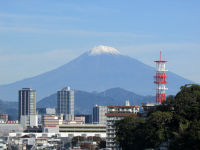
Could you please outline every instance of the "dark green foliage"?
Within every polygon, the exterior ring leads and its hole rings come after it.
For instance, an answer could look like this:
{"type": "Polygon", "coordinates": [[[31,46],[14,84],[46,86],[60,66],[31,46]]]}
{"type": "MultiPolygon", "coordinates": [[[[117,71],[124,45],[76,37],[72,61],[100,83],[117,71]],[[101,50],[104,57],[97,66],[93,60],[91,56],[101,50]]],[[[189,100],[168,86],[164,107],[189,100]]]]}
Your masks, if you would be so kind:
{"type": "Polygon", "coordinates": [[[157,106],[155,111],[150,113],[145,121],[135,116],[130,116],[121,120],[116,123],[116,130],[117,128],[116,137],[116,141],[120,143],[120,146],[124,149],[139,149],[137,150],[148,148],[155,148],[159,147],[162,143],[168,143],[170,150],[200,150],[200,85],[186,85],[181,87],[181,91],[177,93],[176,97],[168,96],[166,101],[161,104],[157,106]]]}
{"type": "Polygon", "coordinates": [[[76,144],[78,144],[80,142],[85,140],[85,137],[81,136],[76,136],[72,138],[72,146],[76,146],[76,144]]]}
{"type": "Polygon", "coordinates": [[[106,142],[107,141],[103,140],[99,142],[98,143],[98,148],[101,149],[106,148],[106,142]]]}
{"type": "Polygon", "coordinates": [[[87,141],[93,141],[98,142],[103,140],[99,137],[97,136],[89,136],[88,138],[87,136],[87,141]]]}
{"type": "Polygon", "coordinates": [[[146,133],[147,137],[146,138],[147,141],[151,141],[147,146],[153,147],[157,147],[158,146],[163,142],[168,140],[171,136],[170,132],[170,127],[171,121],[173,117],[172,113],[171,112],[167,112],[155,111],[148,117],[146,124],[146,126],[150,128],[153,132],[150,132],[146,133]]]}
{"type": "Polygon", "coordinates": [[[171,142],[170,147],[171,150],[199,150],[200,148],[200,121],[193,121],[195,122],[191,122],[187,127],[188,128],[184,128],[184,130],[179,131],[176,135],[175,139],[171,142]]]}
{"type": "MultiPolygon", "coordinates": [[[[133,149],[139,149],[139,147],[142,147],[143,143],[138,144],[136,146],[134,145],[136,142],[139,143],[138,139],[141,137],[141,138],[143,137],[138,131],[137,133],[133,132],[136,128],[145,123],[145,120],[136,116],[137,115],[133,115],[126,117],[118,122],[117,120],[115,124],[116,128],[116,142],[117,140],[120,144],[120,147],[127,150],[132,148],[133,149]],[[135,134],[136,135],[138,136],[136,138],[135,134]],[[140,137],[138,137],[139,134],[140,137]]],[[[139,129],[138,130],[139,132],[139,129]]]]}

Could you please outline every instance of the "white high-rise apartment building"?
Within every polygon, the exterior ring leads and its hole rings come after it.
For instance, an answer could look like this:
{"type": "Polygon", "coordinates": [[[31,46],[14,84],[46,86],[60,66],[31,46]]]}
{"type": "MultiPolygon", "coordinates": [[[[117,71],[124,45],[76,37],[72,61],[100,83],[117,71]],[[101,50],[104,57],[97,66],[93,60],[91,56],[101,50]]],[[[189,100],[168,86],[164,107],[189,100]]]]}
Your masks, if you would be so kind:
{"type": "Polygon", "coordinates": [[[63,114],[64,116],[64,120],[70,121],[74,120],[74,91],[69,89],[71,88],[70,87],[66,87],[64,88],[60,91],[57,92],[57,112],[59,115],[63,114]]]}
{"type": "Polygon", "coordinates": [[[106,124],[106,118],[105,114],[107,113],[107,106],[101,106],[95,105],[93,108],[93,123],[96,124],[106,124]]]}

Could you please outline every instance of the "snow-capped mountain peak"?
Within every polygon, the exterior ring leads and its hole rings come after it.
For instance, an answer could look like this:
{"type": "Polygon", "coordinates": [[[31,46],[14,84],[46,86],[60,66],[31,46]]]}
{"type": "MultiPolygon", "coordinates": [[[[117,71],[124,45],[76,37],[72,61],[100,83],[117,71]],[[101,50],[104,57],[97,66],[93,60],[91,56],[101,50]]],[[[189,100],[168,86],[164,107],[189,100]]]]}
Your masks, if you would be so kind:
{"type": "Polygon", "coordinates": [[[118,50],[112,47],[100,45],[101,46],[97,46],[92,49],[89,54],[89,55],[93,55],[108,54],[112,54],[117,55],[121,54],[118,50]]]}

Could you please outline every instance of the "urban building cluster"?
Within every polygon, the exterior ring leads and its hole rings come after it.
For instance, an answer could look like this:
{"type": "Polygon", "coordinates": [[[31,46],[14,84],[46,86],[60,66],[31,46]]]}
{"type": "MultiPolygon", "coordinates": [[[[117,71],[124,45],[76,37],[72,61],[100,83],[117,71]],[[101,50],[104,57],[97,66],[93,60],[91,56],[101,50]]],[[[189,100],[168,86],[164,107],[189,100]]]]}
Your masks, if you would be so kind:
{"type": "Polygon", "coordinates": [[[30,88],[24,88],[20,90],[18,94],[19,98],[18,105],[18,120],[8,120],[8,114],[0,114],[0,149],[70,149],[80,149],[82,145],[89,145],[91,149],[97,147],[100,141],[106,142],[105,149],[110,149],[110,150],[119,148],[118,143],[115,142],[115,132],[114,123],[118,120],[122,119],[127,116],[134,114],[145,118],[148,112],[154,109],[156,105],[160,103],[165,100],[165,84],[167,83],[165,80],[166,77],[165,72],[165,65],[166,61],[162,61],[160,56],[160,61],[156,61],[157,65],[155,80],[157,86],[156,93],[157,91],[156,98],[157,103],[141,103],[142,109],[140,109],[140,106],[131,106],[129,100],[126,101],[124,106],[104,106],[94,105],[92,115],[88,114],[74,115],[74,90],[71,90],[70,87],[66,87],[58,91],[57,92],[57,104],[56,108],[37,108],[36,103],[36,91],[30,88]]]}
{"type": "MultiPolygon", "coordinates": [[[[5,137],[0,139],[0,147],[3,149],[11,148],[36,149],[50,148],[51,149],[64,148],[74,147],[71,144],[73,137],[98,137],[105,141],[106,141],[106,147],[112,149],[118,147],[114,140],[115,134],[114,124],[116,120],[119,120],[123,118],[132,114],[138,114],[140,110],[139,111],[140,106],[130,106],[129,100],[128,102],[127,100],[125,106],[104,106],[94,105],[92,115],[74,115],[74,91],[67,87],[57,92],[57,108],[36,108],[36,91],[30,88],[24,88],[21,90],[19,90],[19,112],[17,121],[8,121],[8,114],[0,114],[0,130],[8,133],[8,136],[4,136],[2,131],[2,137],[5,137]]],[[[151,107],[155,106],[155,103],[143,103],[143,109],[144,113],[148,111],[151,107]]],[[[80,148],[80,143],[77,143],[74,148],[80,148]]],[[[97,146],[97,143],[93,142],[89,144],[91,144],[97,146]]]]}
{"type": "MultiPolygon", "coordinates": [[[[113,126],[116,120],[121,119],[126,116],[139,113],[139,106],[130,106],[129,100],[128,102],[127,100],[125,106],[104,106],[94,105],[93,110],[93,114],[75,115],[74,112],[74,91],[69,88],[71,87],[67,87],[57,92],[57,108],[36,108],[36,91],[30,88],[24,88],[19,91],[19,104],[18,121],[8,121],[8,114],[0,114],[0,122],[1,120],[0,128],[2,135],[0,147],[3,149],[11,148],[20,148],[27,149],[31,148],[35,149],[44,148],[50,148],[55,149],[61,146],[65,148],[73,147],[71,144],[73,137],[98,137],[105,141],[106,141],[106,148],[115,148],[116,146],[114,140],[115,134],[115,130],[113,126]],[[7,136],[2,136],[5,135],[3,131],[8,132],[7,136]]],[[[80,143],[74,146],[75,148],[80,147],[80,143]]],[[[93,146],[97,146],[97,143],[92,142],[93,146]]]]}

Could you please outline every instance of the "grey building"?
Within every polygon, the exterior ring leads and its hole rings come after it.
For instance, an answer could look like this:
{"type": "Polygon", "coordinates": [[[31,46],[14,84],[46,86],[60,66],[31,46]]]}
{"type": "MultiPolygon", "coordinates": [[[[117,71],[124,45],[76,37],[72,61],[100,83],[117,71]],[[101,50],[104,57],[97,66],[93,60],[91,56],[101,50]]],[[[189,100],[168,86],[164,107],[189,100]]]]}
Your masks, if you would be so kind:
{"type": "Polygon", "coordinates": [[[51,115],[56,115],[56,108],[37,108],[37,114],[40,115],[48,114],[51,115]]]}
{"type": "Polygon", "coordinates": [[[19,90],[19,109],[18,118],[21,124],[23,124],[25,126],[37,126],[37,121],[36,104],[36,91],[31,89],[32,88],[24,88],[21,90],[19,90]]]}
{"type": "Polygon", "coordinates": [[[101,106],[95,105],[93,108],[93,123],[96,124],[106,124],[106,118],[105,113],[107,113],[107,106],[101,106]]]}
{"type": "Polygon", "coordinates": [[[62,91],[57,91],[57,112],[59,115],[63,114],[64,116],[64,120],[65,120],[69,121],[74,120],[74,91],[69,89],[71,88],[70,87],[66,87],[61,90],[62,91]]]}

